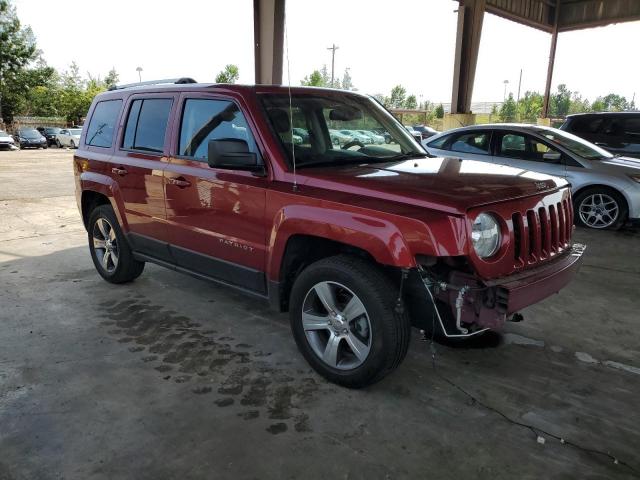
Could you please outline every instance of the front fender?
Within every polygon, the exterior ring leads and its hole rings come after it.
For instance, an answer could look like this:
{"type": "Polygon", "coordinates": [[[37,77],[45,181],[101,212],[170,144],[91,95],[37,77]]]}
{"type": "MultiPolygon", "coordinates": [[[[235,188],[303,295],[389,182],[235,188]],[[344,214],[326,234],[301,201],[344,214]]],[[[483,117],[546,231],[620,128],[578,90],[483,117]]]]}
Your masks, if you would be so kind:
{"type": "Polygon", "coordinates": [[[115,213],[121,227],[124,232],[129,232],[129,227],[126,220],[124,199],[121,191],[116,181],[107,175],[94,172],[82,172],[80,178],[81,188],[83,192],[88,191],[92,191],[103,195],[108,198],[115,213]]]}
{"type": "Polygon", "coordinates": [[[379,263],[393,266],[410,268],[415,266],[415,260],[399,228],[388,220],[357,213],[304,205],[294,205],[284,207],[276,213],[268,239],[269,249],[267,264],[268,277],[276,281],[279,275],[281,261],[289,238],[293,235],[307,235],[324,238],[356,247],[368,252],[379,263]]]}

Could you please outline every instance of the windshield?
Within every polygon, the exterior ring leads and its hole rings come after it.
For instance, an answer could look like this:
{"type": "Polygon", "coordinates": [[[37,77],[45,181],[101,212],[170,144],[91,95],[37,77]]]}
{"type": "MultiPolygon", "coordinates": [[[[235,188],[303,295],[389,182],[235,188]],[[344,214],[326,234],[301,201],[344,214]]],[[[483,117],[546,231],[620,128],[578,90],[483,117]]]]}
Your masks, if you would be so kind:
{"type": "Polygon", "coordinates": [[[62,130],[59,128],[45,128],[45,133],[50,134],[56,134],[60,132],[62,130]]]}
{"type": "Polygon", "coordinates": [[[543,130],[540,133],[549,140],[563,147],[577,155],[588,160],[599,160],[613,158],[613,155],[601,148],[581,138],[566,132],[558,130],[543,130]]]}
{"type": "Polygon", "coordinates": [[[23,130],[19,130],[19,136],[26,138],[39,138],[41,135],[37,130],[33,129],[27,129],[23,130]]]}
{"type": "Polygon", "coordinates": [[[424,151],[384,108],[371,99],[357,95],[341,94],[293,95],[291,99],[291,112],[289,96],[284,94],[262,94],[260,97],[273,128],[292,163],[294,153],[297,168],[331,165],[360,164],[388,161],[414,156],[427,156],[424,151]],[[373,133],[374,130],[388,134],[387,138],[373,133]],[[296,133],[303,129],[307,134],[302,138],[296,133]]]}
{"type": "Polygon", "coordinates": [[[82,130],[80,129],[69,129],[69,131],[71,135],[75,135],[80,136],[82,130]]]}

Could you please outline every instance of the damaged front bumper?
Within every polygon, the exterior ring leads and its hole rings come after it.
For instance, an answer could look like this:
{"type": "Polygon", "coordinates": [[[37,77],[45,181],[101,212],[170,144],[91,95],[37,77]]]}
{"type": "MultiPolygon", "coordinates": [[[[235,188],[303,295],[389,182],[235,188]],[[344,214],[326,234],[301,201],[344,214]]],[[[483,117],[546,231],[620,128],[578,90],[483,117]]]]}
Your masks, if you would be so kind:
{"type": "Polygon", "coordinates": [[[495,280],[483,281],[470,274],[457,271],[451,271],[446,281],[440,281],[430,278],[427,272],[421,271],[421,278],[423,285],[435,306],[434,313],[446,337],[465,337],[477,334],[488,329],[499,329],[506,320],[523,308],[538,302],[561,290],[570,282],[580,268],[586,247],[581,244],[574,244],[572,248],[560,255],[552,261],[538,267],[495,280]]]}

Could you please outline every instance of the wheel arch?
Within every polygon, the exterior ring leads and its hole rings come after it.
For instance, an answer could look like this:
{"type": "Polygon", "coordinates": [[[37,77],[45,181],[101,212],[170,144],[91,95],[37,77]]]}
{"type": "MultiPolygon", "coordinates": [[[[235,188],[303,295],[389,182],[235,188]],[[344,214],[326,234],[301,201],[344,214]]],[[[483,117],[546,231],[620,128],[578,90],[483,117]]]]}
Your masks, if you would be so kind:
{"type": "Polygon", "coordinates": [[[607,184],[601,183],[591,183],[593,184],[582,185],[576,191],[572,193],[572,198],[575,206],[575,199],[581,194],[588,190],[594,189],[598,189],[609,190],[614,192],[624,199],[626,205],[627,211],[629,208],[630,202],[625,193],[625,192],[615,186],[607,184]]]}
{"type": "Polygon", "coordinates": [[[113,208],[121,228],[124,232],[128,231],[128,226],[124,212],[124,202],[119,188],[117,184],[111,177],[93,172],[83,172],[80,177],[80,181],[82,192],[80,200],[80,204],[83,222],[87,229],[88,219],[92,209],[101,204],[109,204],[113,208]]]}

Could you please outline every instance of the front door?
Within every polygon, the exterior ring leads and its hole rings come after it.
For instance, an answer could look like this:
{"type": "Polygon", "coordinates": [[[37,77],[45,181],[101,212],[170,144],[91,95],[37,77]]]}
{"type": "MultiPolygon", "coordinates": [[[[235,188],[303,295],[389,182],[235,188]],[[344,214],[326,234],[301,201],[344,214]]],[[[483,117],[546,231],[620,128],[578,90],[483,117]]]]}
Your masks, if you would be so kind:
{"type": "Polygon", "coordinates": [[[264,220],[267,179],[246,171],[210,167],[207,162],[208,142],[213,139],[230,138],[246,141],[250,150],[259,154],[250,126],[235,101],[206,94],[185,94],[181,100],[182,121],[175,123],[173,152],[165,173],[166,211],[172,255],[179,267],[262,294],[266,293],[265,268],[266,234],[264,220]]]}
{"type": "Polygon", "coordinates": [[[513,131],[495,131],[494,137],[495,147],[495,155],[500,163],[524,170],[543,173],[556,176],[565,177],[566,173],[564,161],[560,152],[544,142],[538,139],[524,133],[513,131]]]}

